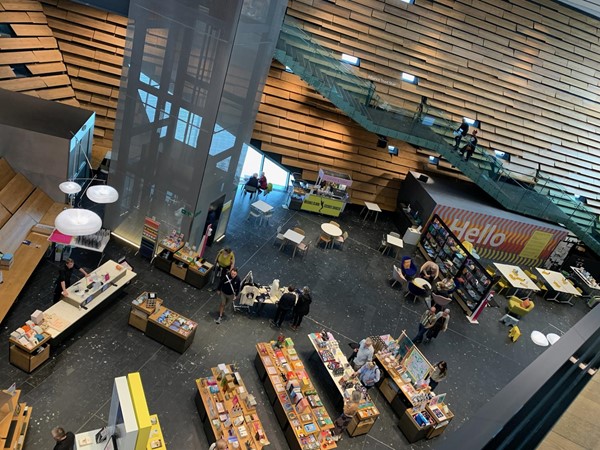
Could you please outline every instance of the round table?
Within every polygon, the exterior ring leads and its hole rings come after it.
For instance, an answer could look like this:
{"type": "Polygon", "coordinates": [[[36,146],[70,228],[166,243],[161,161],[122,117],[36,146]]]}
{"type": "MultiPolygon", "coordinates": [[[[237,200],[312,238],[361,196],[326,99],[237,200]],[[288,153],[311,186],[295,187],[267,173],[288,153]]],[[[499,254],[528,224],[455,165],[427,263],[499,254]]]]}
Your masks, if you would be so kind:
{"type": "Polygon", "coordinates": [[[413,284],[420,289],[424,289],[425,286],[428,286],[430,290],[431,288],[431,284],[426,280],[422,278],[416,277],[418,278],[414,278],[412,281],[413,284]]]}
{"type": "Polygon", "coordinates": [[[332,237],[340,237],[342,234],[342,230],[337,226],[330,223],[325,223],[321,225],[321,230],[326,234],[332,237]]]}

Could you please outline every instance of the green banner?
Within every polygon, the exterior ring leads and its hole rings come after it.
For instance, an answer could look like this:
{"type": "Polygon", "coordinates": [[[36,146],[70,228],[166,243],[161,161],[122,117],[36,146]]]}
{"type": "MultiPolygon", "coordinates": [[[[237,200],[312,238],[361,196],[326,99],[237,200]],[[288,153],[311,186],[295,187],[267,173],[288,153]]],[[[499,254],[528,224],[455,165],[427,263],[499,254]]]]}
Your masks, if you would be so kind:
{"type": "Polygon", "coordinates": [[[335,217],[339,216],[344,206],[344,202],[341,200],[309,194],[305,196],[301,209],[306,211],[315,212],[335,217]]]}

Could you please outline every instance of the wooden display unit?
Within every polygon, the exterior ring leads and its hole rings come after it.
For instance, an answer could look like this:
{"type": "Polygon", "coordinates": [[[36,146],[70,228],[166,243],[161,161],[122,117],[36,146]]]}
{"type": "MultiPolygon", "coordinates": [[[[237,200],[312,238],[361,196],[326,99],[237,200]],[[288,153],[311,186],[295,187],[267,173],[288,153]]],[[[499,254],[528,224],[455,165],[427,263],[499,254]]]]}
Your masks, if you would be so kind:
{"type": "Polygon", "coordinates": [[[288,338],[279,344],[274,341],[267,343],[260,343],[256,345],[257,353],[255,360],[255,366],[268,397],[291,450],[328,450],[338,447],[331,437],[329,430],[333,428],[333,423],[304,368],[303,364],[295,350],[292,339],[288,338]]]}
{"type": "Polygon", "coordinates": [[[197,323],[192,321],[169,309],[161,305],[156,311],[148,317],[145,333],[147,336],[176,351],[184,353],[194,340],[195,334],[197,327],[197,323]]]}
{"type": "Polygon", "coordinates": [[[32,408],[23,403],[19,403],[21,391],[17,389],[13,395],[10,394],[5,391],[0,392],[0,449],[21,450],[23,449],[25,437],[28,429],[32,408]]]}
{"type": "Polygon", "coordinates": [[[162,241],[159,245],[159,252],[154,261],[154,265],[158,268],[201,290],[209,282],[211,272],[213,269],[213,264],[204,259],[199,259],[197,253],[179,244],[176,245],[172,242],[168,242],[162,241]]]}
{"type": "Polygon", "coordinates": [[[128,323],[130,325],[138,329],[143,332],[145,332],[147,327],[148,317],[156,312],[156,308],[161,306],[164,300],[157,298],[154,300],[156,305],[148,308],[148,292],[144,292],[139,297],[132,301],[128,323]]]}
{"type": "Polygon", "coordinates": [[[28,373],[30,373],[50,357],[50,347],[49,343],[51,336],[47,333],[43,333],[44,339],[36,345],[31,347],[22,345],[21,343],[11,337],[9,340],[9,362],[19,368],[28,373]]]}
{"type": "Polygon", "coordinates": [[[253,396],[249,394],[239,374],[233,365],[222,364],[217,367],[212,368],[212,377],[196,379],[196,390],[195,402],[209,442],[213,442],[221,438],[227,441],[231,448],[262,450],[270,446],[262,424],[256,412],[256,402],[253,396]],[[237,441],[238,447],[234,446],[237,441]]]}
{"type": "MultiPolygon", "coordinates": [[[[343,378],[347,380],[354,374],[354,370],[351,369],[345,356],[341,350],[337,341],[333,339],[323,340],[321,333],[310,333],[308,337],[317,355],[322,363],[322,367],[335,387],[334,391],[336,398],[336,403],[343,409],[344,398],[350,398],[355,387],[343,388],[340,382],[343,378]],[[335,372],[327,365],[334,364],[340,367],[339,371],[335,372]]],[[[368,433],[374,425],[380,414],[369,395],[367,393],[362,399],[359,410],[350,423],[347,429],[348,434],[353,437],[368,433]]],[[[358,380],[354,382],[360,384],[358,380]]]]}

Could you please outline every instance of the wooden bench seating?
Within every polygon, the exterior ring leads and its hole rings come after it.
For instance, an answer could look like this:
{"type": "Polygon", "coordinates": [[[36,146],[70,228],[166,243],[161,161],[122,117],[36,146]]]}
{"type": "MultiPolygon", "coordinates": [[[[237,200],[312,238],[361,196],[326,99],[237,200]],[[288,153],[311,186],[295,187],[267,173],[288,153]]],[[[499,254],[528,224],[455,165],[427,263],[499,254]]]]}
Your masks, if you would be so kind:
{"type": "Polygon", "coordinates": [[[3,320],[50,245],[48,238],[54,228],[54,221],[56,217],[67,205],[55,202],[39,188],[35,188],[23,175],[15,173],[5,159],[0,158],[0,252],[13,254],[14,261],[10,269],[2,271],[3,282],[0,286],[0,323],[3,320]],[[30,246],[22,242],[26,240],[31,241],[30,246]]]}
{"type": "Polygon", "coordinates": [[[21,174],[16,174],[0,191],[0,202],[10,213],[14,214],[33,191],[35,188],[31,182],[21,174]]]}

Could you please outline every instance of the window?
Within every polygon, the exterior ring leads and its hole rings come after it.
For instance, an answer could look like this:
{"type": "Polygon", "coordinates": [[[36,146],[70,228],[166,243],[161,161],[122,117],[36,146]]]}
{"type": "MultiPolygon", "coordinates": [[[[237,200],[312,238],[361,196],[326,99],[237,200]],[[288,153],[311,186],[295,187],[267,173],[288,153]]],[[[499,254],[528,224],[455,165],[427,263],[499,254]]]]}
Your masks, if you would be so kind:
{"type": "Polygon", "coordinates": [[[437,165],[439,162],[439,158],[434,156],[429,156],[429,163],[435,165],[437,165]]]}
{"type": "Polygon", "coordinates": [[[413,84],[418,84],[418,78],[415,76],[411,74],[403,72],[401,77],[402,81],[404,81],[413,84]]]}
{"type": "Polygon", "coordinates": [[[0,23],[0,38],[7,37],[15,37],[16,35],[10,24],[6,23],[0,23]]]}
{"type": "Polygon", "coordinates": [[[32,76],[32,74],[25,64],[14,64],[9,66],[11,67],[16,78],[23,78],[32,76]]]}
{"type": "Polygon", "coordinates": [[[502,151],[496,150],[494,150],[495,156],[499,159],[505,160],[506,161],[510,161],[510,154],[507,153],[502,151]]]}
{"type": "Polygon", "coordinates": [[[360,59],[357,57],[350,55],[346,54],[342,54],[341,59],[342,61],[355,66],[360,66],[360,59]]]}

